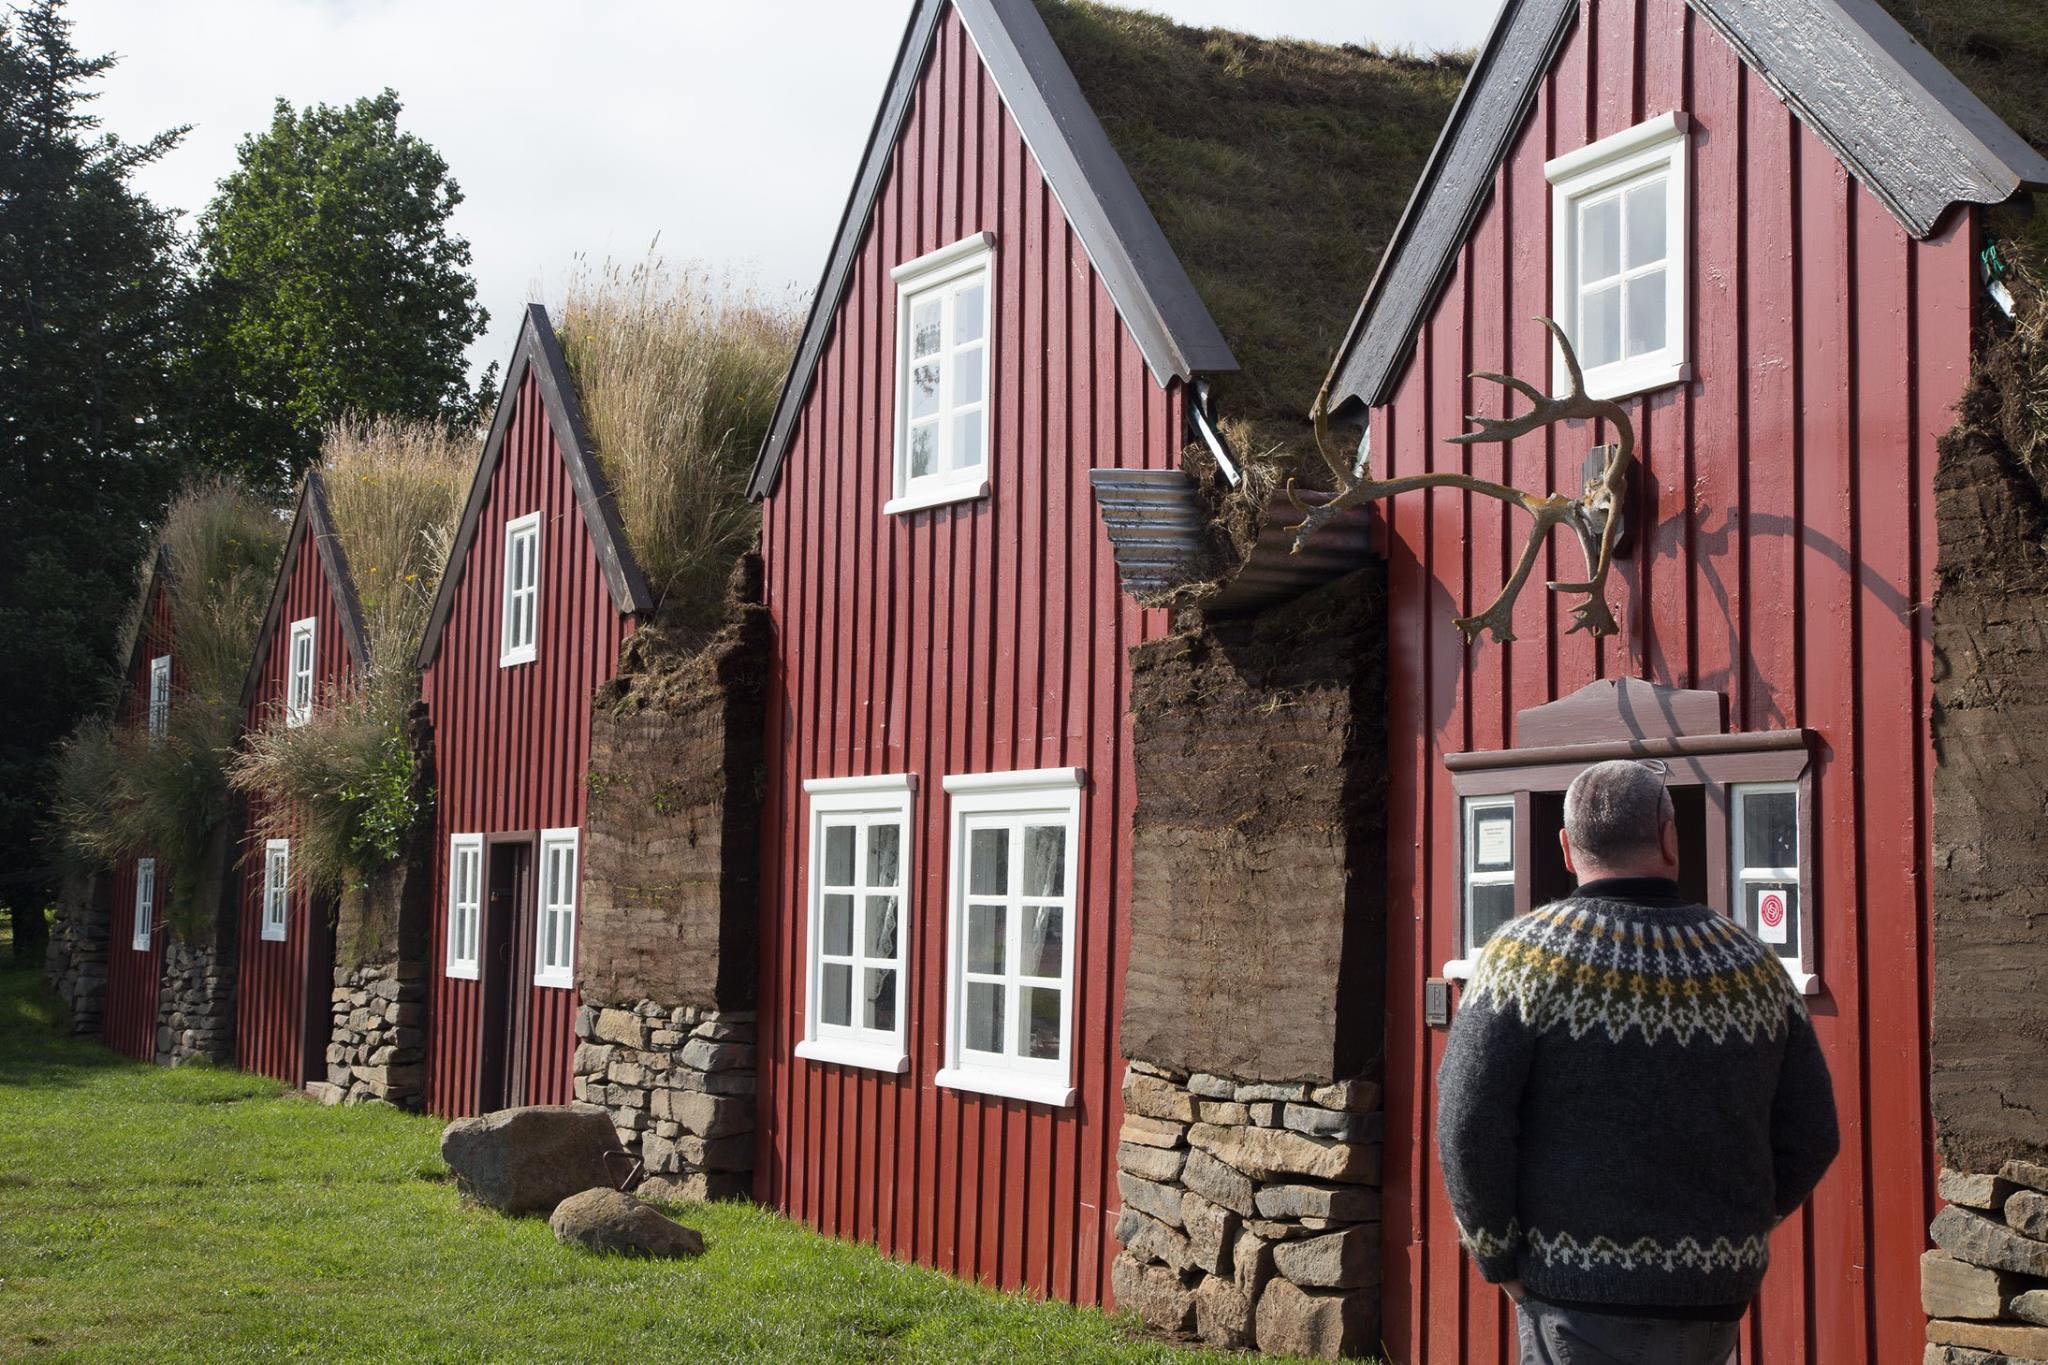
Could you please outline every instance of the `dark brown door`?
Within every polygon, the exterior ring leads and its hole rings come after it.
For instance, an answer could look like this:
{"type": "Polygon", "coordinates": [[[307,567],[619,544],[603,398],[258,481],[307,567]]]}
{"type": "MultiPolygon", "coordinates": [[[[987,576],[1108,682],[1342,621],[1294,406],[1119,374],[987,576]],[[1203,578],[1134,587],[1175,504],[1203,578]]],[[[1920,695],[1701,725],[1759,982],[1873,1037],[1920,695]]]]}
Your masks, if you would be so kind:
{"type": "Polygon", "coordinates": [[[534,935],[533,841],[529,835],[487,841],[487,885],[480,947],[482,984],[478,1103],[483,1112],[523,1104],[534,935]]]}
{"type": "Polygon", "coordinates": [[[335,952],[335,901],[330,895],[312,898],[309,908],[305,968],[301,1081],[307,1083],[326,1080],[326,1050],[332,1035],[335,952]]]}

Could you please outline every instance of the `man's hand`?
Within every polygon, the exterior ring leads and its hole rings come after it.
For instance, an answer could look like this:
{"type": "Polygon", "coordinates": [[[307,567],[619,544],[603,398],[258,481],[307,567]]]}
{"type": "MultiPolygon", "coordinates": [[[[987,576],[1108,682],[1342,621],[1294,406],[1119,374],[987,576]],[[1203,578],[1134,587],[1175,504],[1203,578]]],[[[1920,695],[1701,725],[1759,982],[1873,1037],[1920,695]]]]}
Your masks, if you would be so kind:
{"type": "Polygon", "coordinates": [[[1503,1281],[1500,1286],[1504,1293],[1518,1306],[1523,1302],[1524,1296],[1523,1284],[1518,1280],[1503,1281]]]}

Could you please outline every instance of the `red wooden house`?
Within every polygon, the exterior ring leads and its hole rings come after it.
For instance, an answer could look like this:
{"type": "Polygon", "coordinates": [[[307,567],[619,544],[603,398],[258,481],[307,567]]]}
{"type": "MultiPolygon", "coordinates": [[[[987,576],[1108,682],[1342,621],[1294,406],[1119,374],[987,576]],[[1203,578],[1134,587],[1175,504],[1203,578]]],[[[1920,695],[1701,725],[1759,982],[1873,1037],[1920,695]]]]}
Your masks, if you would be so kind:
{"type": "MultiPolygon", "coordinates": [[[[157,857],[145,856],[117,860],[110,874],[110,908],[102,1037],[111,1048],[146,1061],[157,1059],[157,1020],[166,934],[163,909],[170,871],[157,857]]],[[[116,719],[124,725],[143,726],[152,742],[165,734],[182,669],[174,653],[168,555],[159,548],[141,594],[141,609],[116,719]]]]}
{"type": "Polygon", "coordinates": [[[615,673],[621,642],[652,603],[642,576],[625,545],[607,483],[592,454],[573,386],[546,312],[535,304],[527,312],[419,653],[436,776],[436,896],[429,960],[427,1103],[432,1112],[458,1116],[518,1103],[569,1103],[575,1042],[577,911],[592,693],[615,673]]]}
{"type": "MultiPolygon", "coordinates": [[[[2048,165],[1881,11],[1866,0],[1509,0],[1336,363],[1331,408],[1363,427],[1375,476],[1460,470],[1530,490],[1577,490],[1588,450],[1612,432],[1555,425],[1506,445],[1447,446],[1472,413],[1502,415],[1508,397],[1470,372],[1503,371],[1564,391],[1539,314],[1557,318],[1577,347],[1593,394],[1623,399],[1639,440],[1627,507],[1633,541],[1609,588],[1621,632],[1606,640],[1568,632],[1568,603],[1532,584],[1513,609],[1513,643],[1465,643],[1450,619],[1482,610],[1506,580],[1529,524],[1497,502],[1444,491],[1378,503],[1389,574],[1389,919],[1385,1320],[1391,1358],[1407,1362],[1511,1358],[1509,1307],[1464,1261],[1433,1155],[1433,1080],[1444,1035],[1424,1021],[1425,982],[1457,977],[1498,918],[1562,890],[1550,861],[1562,787],[1586,761],[1631,753],[1668,763],[1700,895],[1775,940],[1807,997],[1832,1070],[1845,1128],[1841,1157],[1808,1207],[1777,1230],[1767,1286],[1744,1329],[1744,1361],[1917,1361],[1924,1342],[1916,1268],[1934,1198],[1929,1113],[1931,658],[1935,448],[1971,370],[1985,208],[2048,183],[2048,165]]],[[[1535,578],[1577,578],[1578,547],[1557,538],[1535,578]]]]}
{"type": "Polygon", "coordinates": [[[1267,119],[1304,108],[1303,125],[1376,128],[1418,166],[1450,97],[1444,69],[1177,28],[1152,15],[1030,0],[924,0],[915,8],[750,491],[764,503],[765,598],[776,634],[764,823],[756,1195],[819,1228],[981,1280],[1088,1303],[1107,1299],[1119,1197],[1115,1165],[1124,1066],[1117,1039],[1128,940],[1133,790],[1129,648],[1166,630],[1168,616],[1122,597],[1088,474],[1177,470],[1190,444],[1228,464],[1219,418],[1279,419],[1300,431],[1322,362],[1289,363],[1284,328],[1333,335],[1342,314],[1275,317],[1302,296],[1279,280],[1310,259],[1288,236],[1322,212],[1358,214],[1371,168],[1344,156],[1303,168],[1250,208],[1223,197],[1259,160],[1286,152],[1267,119]],[[1273,233],[1271,250],[1240,251],[1244,234],[1273,233]]]}
{"type": "MultiPolygon", "coordinates": [[[[333,908],[294,875],[290,837],[268,839],[243,851],[237,936],[235,1053],[237,1065],[296,1086],[324,1079],[334,961],[333,908]]],[[[253,728],[280,717],[286,725],[301,724],[364,676],[368,659],[365,624],[346,554],[332,526],[322,476],[315,470],[302,483],[273,592],[260,630],[241,701],[246,725],[253,728]]]]}

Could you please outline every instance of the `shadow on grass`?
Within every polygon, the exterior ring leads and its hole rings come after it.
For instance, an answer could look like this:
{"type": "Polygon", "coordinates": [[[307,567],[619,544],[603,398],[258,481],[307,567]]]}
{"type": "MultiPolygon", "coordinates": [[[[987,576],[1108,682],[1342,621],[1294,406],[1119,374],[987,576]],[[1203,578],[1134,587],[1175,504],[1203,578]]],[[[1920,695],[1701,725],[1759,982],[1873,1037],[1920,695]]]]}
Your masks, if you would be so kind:
{"type": "Polygon", "coordinates": [[[93,1040],[69,1036],[65,1009],[42,981],[37,967],[10,965],[0,966],[0,1085],[37,1089],[74,1087],[91,1075],[122,1067],[143,1065],[110,1051],[93,1040]]]}

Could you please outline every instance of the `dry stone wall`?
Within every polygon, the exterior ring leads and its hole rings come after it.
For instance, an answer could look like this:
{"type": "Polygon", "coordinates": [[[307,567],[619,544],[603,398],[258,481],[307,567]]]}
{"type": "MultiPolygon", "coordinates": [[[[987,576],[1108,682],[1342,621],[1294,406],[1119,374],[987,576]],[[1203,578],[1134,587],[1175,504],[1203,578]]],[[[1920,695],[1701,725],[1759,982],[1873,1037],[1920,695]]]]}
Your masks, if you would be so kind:
{"type": "Polygon", "coordinates": [[[45,957],[45,979],[67,1009],[71,1031],[78,1036],[99,1037],[102,1030],[107,982],[107,963],[110,922],[106,878],[91,875],[66,877],[45,957]]]}
{"type": "Polygon", "coordinates": [[[756,1081],[754,1012],[663,1006],[645,999],[625,1008],[586,1001],[576,1017],[575,1099],[608,1110],[622,1146],[639,1160],[646,1175],[670,1182],[664,1197],[681,1200],[707,1200],[749,1195],[752,1187],[756,1081]]]}
{"type": "Polygon", "coordinates": [[[233,1060],[235,965],[231,954],[218,946],[193,944],[173,933],[166,943],[163,956],[154,1057],[160,1065],[177,1066],[196,1059],[225,1064],[233,1060]]]}
{"type": "Polygon", "coordinates": [[[1922,1307],[1930,1319],[1925,1365],[2028,1365],[2048,1359],[2048,1165],[2010,1159],[1993,1172],[1942,1171],[1937,1191],[1947,1205],[1932,1223],[1931,1234],[1936,1247],[1922,1257],[1922,1307]]]}
{"type": "Polygon", "coordinates": [[[307,1087],[315,1096],[331,1104],[379,1101],[414,1111],[423,1107],[425,1088],[427,978],[421,963],[392,961],[336,966],[332,1001],[333,1026],[326,1054],[326,1082],[307,1087]]]}
{"type": "Polygon", "coordinates": [[[1132,1062],[1124,1083],[1125,1118],[1116,1152],[1123,1209],[1115,1232],[1123,1247],[1111,1269],[1115,1299],[1156,1330],[1198,1338],[1215,1347],[1328,1358],[1360,1354],[1376,1345],[1379,1336],[1381,1121],[1379,1085],[1365,1078],[1329,1084],[1249,1082],[1132,1062]]]}

